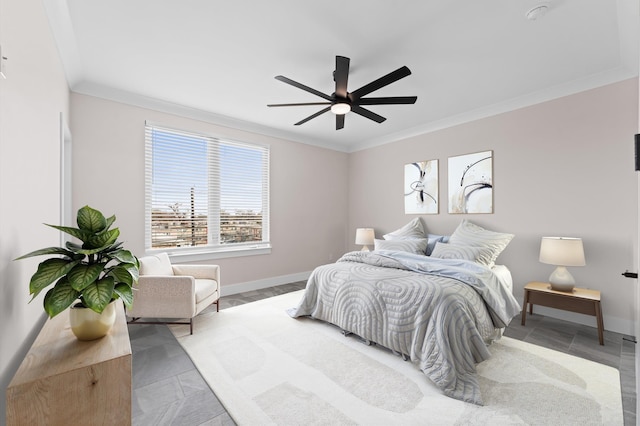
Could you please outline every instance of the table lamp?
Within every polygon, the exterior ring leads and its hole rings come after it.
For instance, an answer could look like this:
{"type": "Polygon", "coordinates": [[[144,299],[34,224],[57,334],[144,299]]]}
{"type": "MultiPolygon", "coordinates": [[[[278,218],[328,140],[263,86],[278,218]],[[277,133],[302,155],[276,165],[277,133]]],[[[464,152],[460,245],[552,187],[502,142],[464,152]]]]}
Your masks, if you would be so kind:
{"type": "Polygon", "coordinates": [[[539,261],[543,263],[557,266],[549,278],[549,282],[553,290],[569,292],[573,290],[576,281],[566,268],[568,266],[585,266],[585,259],[582,240],[581,238],[563,237],[542,237],[540,250],[539,261]]]}
{"type": "Polygon", "coordinates": [[[359,245],[363,245],[361,251],[370,251],[368,246],[374,244],[374,240],[375,236],[373,228],[357,228],[356,233],[355,244],[359,245]]]}

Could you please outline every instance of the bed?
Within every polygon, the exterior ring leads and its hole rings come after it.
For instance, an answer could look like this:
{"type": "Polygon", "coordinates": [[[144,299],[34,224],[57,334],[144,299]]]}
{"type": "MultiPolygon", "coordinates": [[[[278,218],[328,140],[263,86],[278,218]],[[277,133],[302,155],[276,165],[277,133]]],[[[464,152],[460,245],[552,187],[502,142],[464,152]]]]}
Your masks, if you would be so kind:
{"type": "Polygon", "coordinates": [[[511,274],[505,265],[495,265],[495,260],[514,235],[485,230],[465,219],[450,237],[433,236],[431,241],[420,222],[414,220],[399,230],[384,236],[386,240],[376,240],[376,249],[372,252],[348,252],[335,263],[321,266],[313,271],[308,281],[303,297],[297,306],[287,310],[291,317],[307,316],[333,324],[348,332],[387,348],[410,359],[448,396],[471,403],[483,405],[475,368],[476,364],[491,357],[486,345],[500,337],[501,331],[520,310],[520,306],[512,294],[511,274]]]}

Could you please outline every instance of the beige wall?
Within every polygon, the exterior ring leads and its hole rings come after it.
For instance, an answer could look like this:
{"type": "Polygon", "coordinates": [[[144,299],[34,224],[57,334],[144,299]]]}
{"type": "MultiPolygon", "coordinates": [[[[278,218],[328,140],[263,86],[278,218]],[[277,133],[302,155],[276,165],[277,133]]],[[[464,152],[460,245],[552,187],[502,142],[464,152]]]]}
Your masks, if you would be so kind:
{"type": "Polygon", "coordinates": [[[138,256],[144,255],[144,126],[145,120],[166,126],[249,142],[270,144],[271,224],[272,253],[268,255],[221,259],[210,262],[221,265],[223,290],[233,284],[261,281],[266,285],[288,280],[292,274],[306,273],[318,265],[335,260],[346,250],[347,172],[347,154],[214,125],[204,122],[84,95],[73,94],[71,100],[71,127],[74,144],[74,210],[86,203],[109,214],[116,214],[122,241],[138,256]]]}
{"type": "Polygon", "coordinates": [[[43,322],[42,296],[29,304],[28,286],[30,277],[35,270],[39,259],[31,259],[15,262],[11,260],[35,249],[59,244],[59,232],[45,227],[42,223],[59,223],[60,216],[60,114],[68,118],[69,92],[41,0],[0,0],[0,41],[3,56],[7,57],[7,80],[0,79],[0,423],[4,422],[6,388],[43,322]]]}
{"type": "MultiPolygon", "coordinates": [[[[637,270],[636,248],[638,195],[634,164],[633,136],[638,129],[638,79],[633,79],[582,93],[351,154],[349,160],[349,242],[359,226],[374,226],[377,238],[409,221],[413,216],[404,214],[403,195],[403,166],[407,163],[438,158],[440,166],[440,214],[422,216],[429,232],[449,235],[464,217],[490,229],[514,233],[516,237],[498,260],[512,269],[516,297],[522,301],[523,287],[529,281],[547,279],[554,268],[537,262],[541,236],[574,236],[583,237],[587,266],[570,268],[579,285],[602,291],[606,329],[633,334],[634,282],[621,276],[626,269],[637,270]],[[494,150],[494,215],[452,215],[447,213],[447,157],[487,150],[494,150]]],[[[548,314],[594,325],[593,318],[547,310],[548,314]]]]}

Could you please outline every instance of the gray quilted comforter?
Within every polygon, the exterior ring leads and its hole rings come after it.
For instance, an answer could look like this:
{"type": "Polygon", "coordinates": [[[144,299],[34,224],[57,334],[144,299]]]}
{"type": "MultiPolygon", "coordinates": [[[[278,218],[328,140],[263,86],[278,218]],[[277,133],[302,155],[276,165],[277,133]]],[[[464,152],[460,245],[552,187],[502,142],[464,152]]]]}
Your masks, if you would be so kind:
{"type": "Polygon", "coordinates": [[[304,295],[298,306],[288,310],[290,317],[309,316],[334,324],[347,331],[409,357],[446,395],[461,400],[482,405],[475,365],[491,356],[486,346],[497,334],[495,329],[505,327],[520,310],[520,306],[508,289],[503,286],[490,268],[471,262],[446,259],[439,259],[399,252],[377,251],[346,253],[337,263],[320,266],[314,270],[308,281],[304,295]]]}

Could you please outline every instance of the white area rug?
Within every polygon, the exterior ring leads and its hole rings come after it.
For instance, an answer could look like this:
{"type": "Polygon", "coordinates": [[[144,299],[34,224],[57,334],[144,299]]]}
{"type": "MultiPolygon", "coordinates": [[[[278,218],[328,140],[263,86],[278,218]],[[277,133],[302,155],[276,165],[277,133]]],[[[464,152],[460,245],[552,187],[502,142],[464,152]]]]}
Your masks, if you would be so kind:
{"type": "Polygon", "coordinates": [[[291,319],[284,310],[296,305],[302,294],[303,290],[196,317],[193,336],[188,334],[188,326],[171,326],[172,330],[203,376],[238,425],[327,425],[350,424],[375,425],[623,425],[619,371],[607,366],[504,337],[489,347],[493,357],[477,366],[485,405],[478,406],[445,397],[415,365],[383,348],[363,345],[357,337],[346,337],[334,326],[310,319],[291,319]]]}

